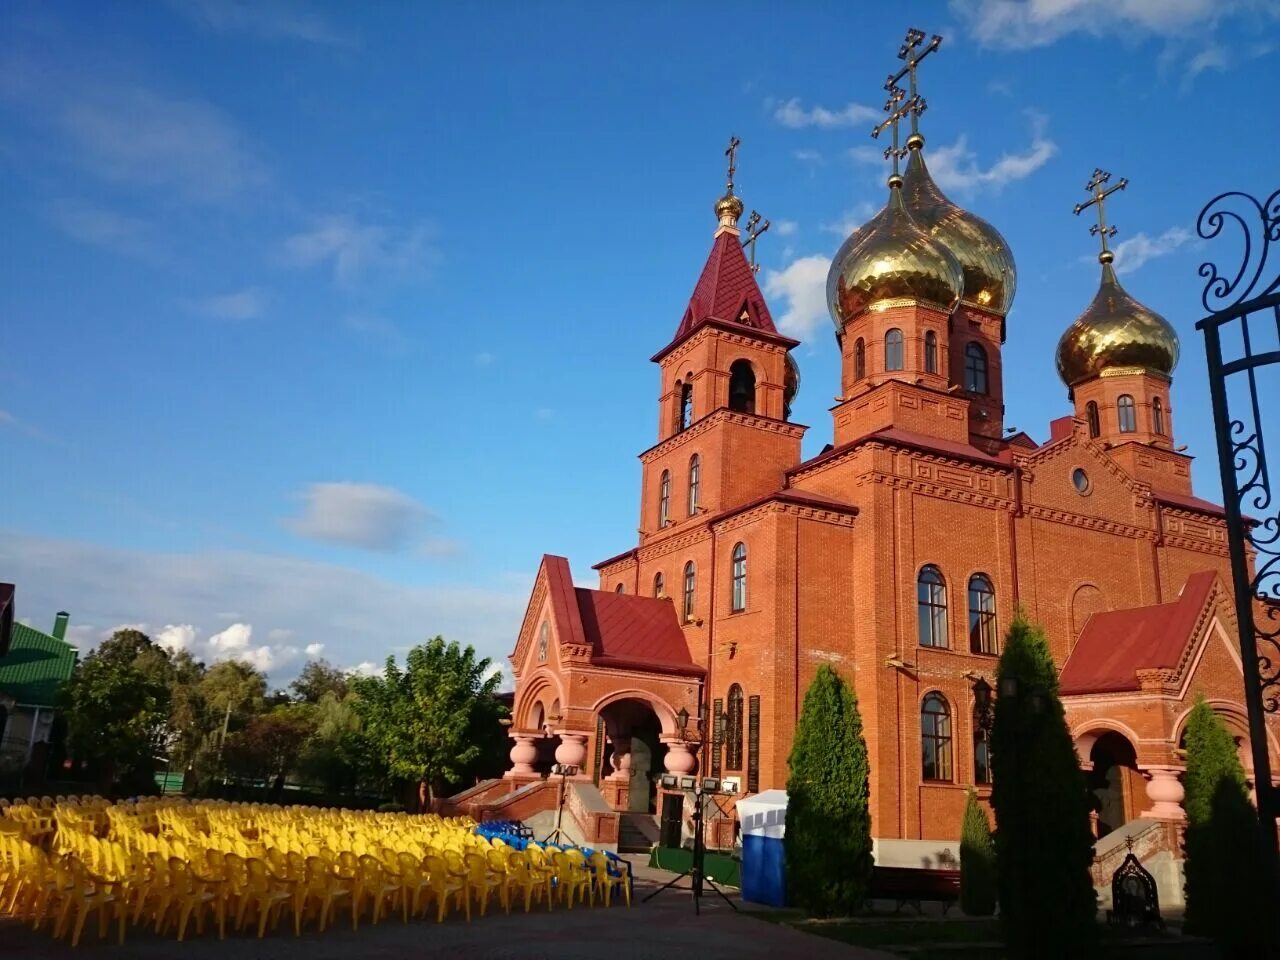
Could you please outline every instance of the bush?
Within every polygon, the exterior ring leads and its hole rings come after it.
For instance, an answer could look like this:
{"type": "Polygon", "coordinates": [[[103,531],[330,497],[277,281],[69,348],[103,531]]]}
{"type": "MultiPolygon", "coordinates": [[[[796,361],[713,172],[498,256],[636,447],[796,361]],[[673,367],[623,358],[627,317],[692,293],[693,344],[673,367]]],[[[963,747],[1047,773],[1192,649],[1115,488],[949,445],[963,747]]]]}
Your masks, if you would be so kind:
{"type": "Polygon", "coordinates": [[[403,804],[392,802],[380,804],[377,808],[377,812],[394,813],[401,813],[405,812],[405,808],[403,804]]]}
{"type": "Polygon", "coordinates": [[[1016,680],[1017,696],[1000,695],[995,701],[992,735],[993,792],[992,803],[996,817],[997,876],[1002,932],[1011,956],[1074,957],[1091,955],[1097,906],[1090,871],[1094,851],[1086,787],[1058,694],[1057,673],[1042,629],[1029,623],[1020,610],[1007,634],[998,669],[997,691],[1006,691],[1006,680],[1016,680]]]}
{"type": "Polygon", "coordinates": [[[848,915],[854,912],[865,898],[872,869],[872,853],[868,804],[869,790],[867,752],[855,694],[828,665],[822,665],[807,692],[789,761],[788,800],[784,841],[786,880],[789,898],[796,905],[816,916],[848,915]]]}
{"type": "Polygon", "coordinates": [[[968,793],[962,827],[960,853],[961,884],[960,899],[961,909],[968,916],[992,916],[996,906],[996,852],[988,820],[978,801],[976,793],[971,787],[968,793]]]}
{"type": "Polygon", "coordinates": [[[1260,956],[1270,925],[1262,920],[1270,912],[1265,896],[1264,870],[1259,857],[1257,819],[1232,735],[1200,696],[1192,709],[1186,728],[1185,810],[1187,817],[1185,840],[1185,932],[1212,938],[1229,951],[1227,955],[1260,956]]]}

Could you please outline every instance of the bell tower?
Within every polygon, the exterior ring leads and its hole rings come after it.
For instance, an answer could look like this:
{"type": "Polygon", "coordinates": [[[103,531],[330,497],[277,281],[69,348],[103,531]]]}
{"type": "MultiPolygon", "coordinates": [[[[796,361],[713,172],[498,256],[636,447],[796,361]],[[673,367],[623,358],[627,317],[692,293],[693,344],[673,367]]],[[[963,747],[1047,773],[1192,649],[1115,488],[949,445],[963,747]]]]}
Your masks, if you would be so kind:
{"type": "Polygon", "coordinates": [[[799,386],[799,371],[789,352],[799,343],[779,333],[755,278],[755,268],[747,260],[738,223],[745,207],[733,188],[739,142],[735,136],[727,148],[728,180],[725,194],[714,204],[717,223],[711,251],[672,341],[651,358],[661,369],[657,444],[640,455],[643,466],[641,522],[641,540],[662,535],[692,518],[723,510],[780,488],[785,470],[800,463],[800,443],[805,427],[789,423],[789,410],[799,386]]]}

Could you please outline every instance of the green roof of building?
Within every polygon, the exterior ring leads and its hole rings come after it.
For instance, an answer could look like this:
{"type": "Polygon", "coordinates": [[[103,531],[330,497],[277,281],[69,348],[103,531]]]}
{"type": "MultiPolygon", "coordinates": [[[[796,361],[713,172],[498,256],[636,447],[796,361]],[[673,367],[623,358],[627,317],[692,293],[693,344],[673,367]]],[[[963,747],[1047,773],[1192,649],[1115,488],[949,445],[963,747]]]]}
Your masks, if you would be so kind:
{"type": "Polygon", "coordinates": [[[54,707],[59,689],[71,676],[79,653],[72,645],[24,624],[14,622],[11,647],[7,656],[0,657],[0,690],[21,705],[54,707]]]}

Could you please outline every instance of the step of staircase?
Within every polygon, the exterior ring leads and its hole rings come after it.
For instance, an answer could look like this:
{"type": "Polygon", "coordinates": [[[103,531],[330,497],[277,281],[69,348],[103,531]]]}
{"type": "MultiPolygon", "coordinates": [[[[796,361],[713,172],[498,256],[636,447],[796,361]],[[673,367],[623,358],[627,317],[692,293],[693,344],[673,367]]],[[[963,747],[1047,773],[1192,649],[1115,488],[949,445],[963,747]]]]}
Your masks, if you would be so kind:
{"type": "Polygon", "coordinates": [[[620,813],[618,851],[635,853],[648,852],[653,844],[657,842],[659,833],[656,816],[645,813],[620,813]]]}

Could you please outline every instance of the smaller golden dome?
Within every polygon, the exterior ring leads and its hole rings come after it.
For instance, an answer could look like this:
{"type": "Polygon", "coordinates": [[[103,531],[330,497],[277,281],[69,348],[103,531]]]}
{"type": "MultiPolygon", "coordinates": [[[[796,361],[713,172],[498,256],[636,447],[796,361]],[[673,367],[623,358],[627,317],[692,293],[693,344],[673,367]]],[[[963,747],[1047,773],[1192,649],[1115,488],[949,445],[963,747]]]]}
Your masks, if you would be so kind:
{"type": "Polygon", "coordinates": [[[890,180],[890,197],[884,208],[845,240],[832,262],[827,281],[828,308],[838,331],[851,319],[879,303],[896,300],[906,300],[931,304],[948,311],[956,304],[963,288],[964,276],[960,264],[948,250],[916,225],[904,206],[900,178],[890,180]]]}
{"type": "Polygon", "coordinates": [[[1016,267],[1009,246],[1000,233],[987,221],[957,206],[944,195],[930,176],[923,157],[924,138],[914,133],[907,141],[910,155],[904,180],[904,201],[908,211],[917,224],[949,249],[962,266],[964,278],[962,299],[999,315],[1005,316],[1011,307],[1016,287],[1016,267]]]}
{"type": "Polygon", "coordinates": [[[1060,377],[1069,388],[1101,374],[1106,370],[1130,370],[1170,377],[1178,361],[1180,348],[1177,334],[1167,320],[1135,299],[1124,290],[1115,275],[1108,254],[1102,256],[1102,280],[1095,298],[1080,316],[1064,333],[1057,347],[1057,366],[1060,377]]]}
{"type": "Polygon", "coordinates": [[[744,210],[744,205],[741,199],[734,195],[731,190],[716,202],[714,210],[717,218],[723,222],[729,216],[732,221],[730,225],[734,225],[741,216],[744,210]]]}

